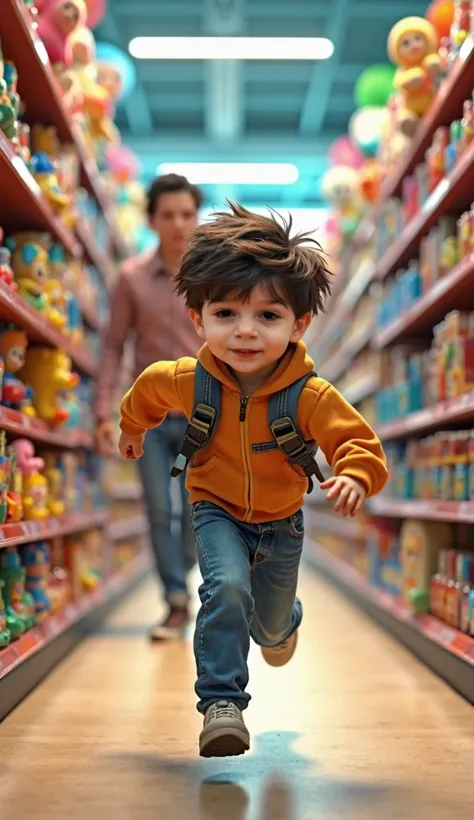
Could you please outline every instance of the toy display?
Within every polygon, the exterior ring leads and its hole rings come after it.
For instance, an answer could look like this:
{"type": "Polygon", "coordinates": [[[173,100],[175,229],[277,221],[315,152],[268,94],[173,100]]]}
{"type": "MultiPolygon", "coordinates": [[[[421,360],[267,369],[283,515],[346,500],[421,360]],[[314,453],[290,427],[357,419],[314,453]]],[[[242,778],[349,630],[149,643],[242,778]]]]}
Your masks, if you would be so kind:
{"type": "Polygon", "coordinates": [[[47,299],[45,295],[45,286],[48,276],[48,257],[43,237],[36,232],[22,232],[9,237],[6,243],[12,254],[11,261],[19,293],[31,306],[42,312],[47,309],[47,299]]]}
{"type": "Polygon", "coordinates": [[[438,36],[434,27],[428,20],[418,17],[409,17],[401,20],[393,26],[388,39],[388,51],[390,59],[398,66],[394,79],[394,87],[399,90],[402,101],[397,115],[400,129],[405,135],[412,136],[420,119],[433,101],[437,89],[436,80],[440,72],[440,60],[438,52],[438,36]]]}
{"type": "Polygon", "coordinates": [[[23,368],[25,362],[28,339],[25,332],[7,327],[0,335],[0,352],[2,357],[3,371],[1,405],[18,410],[31,417],[37,416],[32,404],[33,392],[30,386],[25,384],[16,374],[23,368]]]}
{"type": "Polygon", "coordinates": [[[22,548],[22,558],[23,564],[26,570],[26,579],[25,588],[31,595],[34,601],[35,607],[36,618],[40,620],[47,616],[51,608],[51,600],[49,594],[49,578],[51,571],[49,545],[45,542],[38,542],[22,548]]]}
{"type": "Polygon", "coordinates": [[[25,586],[26,572],[21,563],[18,551],[13,547],[6,547],[0,551],[0,577],[4,583],[3,592],[7,617],[7,624],[13,639],[32,627],[36,621],[36,609],[34,600],[30,593],[26,591],[25,586]]]}
{"type": "Polygon", "coordinates": [[[53,426],[58,426],[64,423],[69,417],[68,411],[62,406],[61,393],[75,389],[79,382],[79,376],[71,370],[71,362],[69,357],[64,351],[38,345],[28,350],[21,375],[34,388],[33,405],[38,416],[53,426]]]}
{"type": "Polygon", "coordinates": [[[86,23],[87,9],[84,0],[45,0],[37,5],[40,12],[37,28],[38,34],[45,46],[52,65],[59,64],[60,69],[72,63],[72,53],[70,43],[70,38],[74,31],[86,23]]]}

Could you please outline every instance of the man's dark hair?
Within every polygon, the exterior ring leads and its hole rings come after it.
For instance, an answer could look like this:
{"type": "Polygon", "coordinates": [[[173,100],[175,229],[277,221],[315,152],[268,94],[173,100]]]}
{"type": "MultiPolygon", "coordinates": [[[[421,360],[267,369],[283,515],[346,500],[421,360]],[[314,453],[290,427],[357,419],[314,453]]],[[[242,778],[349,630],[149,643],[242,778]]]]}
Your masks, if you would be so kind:
{"type": "Polygon", "coordinates": [[[191,183],[186,177],[176,174],[167,174],[155,178],[151,184],[147,192],[147,213],[149,217],[153,217],[157,209],[160,197],[165,194],[186,191],[190,194],[193,199],[197,209],[201,207],[204,198],[200,189],[191,183]]]}
{"type": "Polygon", "coordinates": [[[308,312],[314,315],[324,311],[324,300],[329,295],[331,274],[327,266],[321,246],[307,232],[291,236],[292,219],[278,221],[273,212],[268,216],[254,214],[237,203],[229,203],[231,212],[217,212],[211,222],[198,226],[193,233],[176,279],[176,291],[185,297],[188,308],[201,312],[205,302],[223,301],[231,295],[246,301],[257,284],[266,284],[273,298],[280,301],[283,297],[299,319],[308,312]]]}

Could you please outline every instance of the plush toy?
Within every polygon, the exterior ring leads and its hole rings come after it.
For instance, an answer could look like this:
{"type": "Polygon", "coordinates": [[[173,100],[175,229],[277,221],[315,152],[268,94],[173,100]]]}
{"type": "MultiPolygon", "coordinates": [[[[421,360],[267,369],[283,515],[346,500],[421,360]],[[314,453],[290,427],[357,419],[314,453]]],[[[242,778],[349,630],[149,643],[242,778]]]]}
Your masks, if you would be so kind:
{"type": "Polygon", "coordinates": [[[39,6],[40,14],[38,26],[38,33],[44,44],[50,60],[53,65],[57,63],[65,66],[70,64],[72,57],[69,46],[69,39],[72,33],[80,26],[85,24],[87,16],[87,11],[84,0],[48,0],[39,6]]]}
{"type": "Polygon", "coordinates": [[[359,224],[364,213],[364,203],[360,188],[359,173],[356,169],[346,166],[337,166],[332,168],[325,174],[322,185],[323,196],[334,208],[340,234],[343,241],[347,241],[351,238],[359,224]]]}
{"type": "Polygon", "coordinates": [[[398,113],[398,121],[401,132],[409,136],[413,135],[419,121],[433,101],[437,88],[436,81],[441,71],[441,61],[438,51],[438,36],[434,27],[428,20],[420,17],[408,17],[397,22],[391,30],[388,39],[388,53],[391,60],[398,66],[394,79],[394,87],[400,91],[402,101],[398,113]]]}
{"type": "Polygon", "coordinates": [[[40,311],[45,311],[47,307],[47,299],[45,295],[45,286],[49,272],[48,256],[43,236],[37,232],[29,231],[15,234],[8,238],[6,244],[12,254],[11,262],[20,294],[31,306],[40,311]]]}
{"type": "Polygon", "coordinates": [[[2,333],[0,337],[0,354],[2,358],[4,370],[3,376],[1,404],[9,408],[19,410],[29,417],[35,417],[36,413],[32,405],[32,392],[16,374],[21,370],[24,365],[28,340],[26,333],[22,330],[7,328],[2,333]]]}
{"type": "Polygon", "coordinates": [[[109,91],[98,83],[98,71],[95,59],[96,44],[92,33],[87,27],[82,27],[76,31],[71,39],[71,49],[73,60],[72,71],[76,78],[83,100],[82,107],[84,118],[84,136],[92,152],[97,156],[99,152],[98,143],[103,142],[120,142],[120,134],[112,119],[114,112],[113,102],[109,91]]]}
{"type": "Polygon", "coordinates": [[[31,385],[34,391],[34,406],[39,417],[54,426],[59,426],[67,420],[69,415],[62,405],[62,392],[75,389],[79,382],[79,376],[71,371],[71,362],[69,357],[63,350],[39,346],[28,349],[25,365],[22,370],[21,377],[31,385]]]}

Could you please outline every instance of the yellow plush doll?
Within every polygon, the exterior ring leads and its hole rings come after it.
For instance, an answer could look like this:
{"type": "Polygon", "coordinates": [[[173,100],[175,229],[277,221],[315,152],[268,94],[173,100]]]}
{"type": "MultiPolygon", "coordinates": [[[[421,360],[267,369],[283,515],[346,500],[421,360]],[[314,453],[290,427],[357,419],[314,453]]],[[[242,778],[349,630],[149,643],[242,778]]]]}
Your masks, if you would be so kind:
{"type": "Polygon", "coordinates": [[[398,66],[394,79],[394,87],[400,92],[401,104],[398,113],[399,128],[405,135],[412,136],[420,119],[430,106],[436,93],[436,80],[441,71],[441,61],[438,51],[438,36],[432,24],[426,19],[419,17],[407,17],[396,23],[391,30],[388,39],[388,54],[393,63],[398,66]]]}

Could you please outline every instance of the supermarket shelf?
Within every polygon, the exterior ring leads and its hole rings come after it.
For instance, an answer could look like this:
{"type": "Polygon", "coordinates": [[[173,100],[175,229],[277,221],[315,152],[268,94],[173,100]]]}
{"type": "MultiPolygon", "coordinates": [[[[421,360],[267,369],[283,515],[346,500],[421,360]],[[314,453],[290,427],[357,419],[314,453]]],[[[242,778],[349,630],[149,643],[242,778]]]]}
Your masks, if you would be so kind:
{"type": "Polygon", "coordinates": [[[417,249],[422,236],[428,232],[436,223],[440,216],[448,212],[453,208],[460,212],[464,206],[469,208],[472,198],[472,188],[471,179],[474,172],[474,142],[461,156],[452,172],[442,180],[428,198],[420,210],[406,225],[398,239],[393,242],[376,264],[376,271],[375,275],[377,280],[384,280],[393,270],[407,262],[417,249]]]}
{"type": "Polygon", "coordinates": [[[79,601],[70,604],[62,611],[41,622],[19,639],[0,651],[0,721],[4,718],[77,644],[93,630],[124,596],[130,593],[146,575],[149,569],[149,561],[145,555],[140,555],[102,585],[98,591],[84,597],[79,601]]]}
{"type": "Polygon", "coordinates": [[[369,374],[342,391],[342,392],[347,401],[353,405],[361,402],[376,392],[379,388],[379,380],[377,376],[369,374]]]}
{"type": "Polygon", "coordinates": [[[14,523],[6,523],[0,527],[0,549],[51,538],[102,527],[108,522],[108,511],[104,509],[98,509],[91,512],[81,511],[57,517],[51,517],[41,520],[25,521],[14,523]]]}
{"type": "Polygon", "coordinates": [[[328,510],[328,501],[321,502],[314,504],[308,499],[304,508],[305,517],[309,522],[312,530],[331,534],[350,539],[356,539],[360,537],[361,533],[361,527],[357,520],[350,518],[344,518],[328,510]],[[321,505],[325,503],[326,511],[321,505]]]}
{"type": "Polygon", "coordinates": [[[430,332],[436,322],[441,320],[450,310],[460,307],[464,309],[474,306],[473,286],[474,278],[474,253],[471,253],[440,280],[428,291],[407,311],[376,334],[373,343],[373,349],[381,350],[391,343],[398,340],[404,336],[414,336],[430,332]]]}
{"type": "Polygon", "coordinates": [[[143,490],[140,484],[136,482],[118,482],[112,486],[107,491],[108,497],[113,500],[127,500],[134,501],[141,500],[143,496],[143,490]]]}
{"type": "Polygon", "coordinates": [[[66,228],[54,214],[49,204],[35,180],[23,161],[15,152],[11,144],[0,130],[0,225],[10,231],[23,230],[27,224],[28,229],[48,232],[52,234],[66,249],[71,255],[77,257],[80,253],[80,246],[71,231],[66,228]]]}
{"type": "Polygon", "coordinates": [[[0,405],[0,428],[14,436],[25,437],[35,441],[69,449],[83,448],[90,449],[94,446],[92,436],[82,430],[57,431],[52,429],[42,420],[38,418],[31,418],[20,412],[0,405]]]}
{"type": "Polygon", "coordinates": [[[400,601],[393,596],[372,586],[352,567],[331,555],[315,542],[309,541],[304,549],[307,562],[324,577],[330,581],[385,629],[395,636],[428,666],[470,702],[474,704],[474,640],[430,615],[415,615],[400,601]]]}
{"type": "Polygon", "coordinates": [[[86,349],[73,344],[67,336],[54,328],[39,312],[29,305],[14,291],[4,282],[0,280],[0,320],[9,321],[19,325],[28,333],[29,339],[63,349],[70,357],[75,366],[84,373],[93,377],[97,371],[97,365],[91,355],[86,349]]]}
{"type": "Polygon", "coordinates": [[[330,382],[336,382],[347,370],[354,357],[364,350],[370,343],[373,333],[373,327],[363,327],[354,333],[345,341],[337,352],[330,357],[325,364],[320,367],[321,375],[330,382]]]}
{"type": "Polygon", "coordinates": [[[474,502],[470,501],[466,502],[429,500],[410,500],[386,498],[379,496],[368,501],[366,505],[369,512],[374,516],[399,518],[403,519],[410,518],[449,522],[468,523],[474,523],[474,502]]]}
{"type": "Polygon", "coordinates": [[[468,99],[472,92],[474,65],[474,52],[472,40],[466,43],[461,54],[450,73],[441,86],[434,102],[421,123],[410,145],[406,154],[399,162],[396,171],[384,181],[381,187],[381,199],[385,200],[395,195],[399,194],[404,177],[411,173],[419,162],[423,159],[425,153],[431,142],[433,135],[437,128],[443,125],[448,125],[461,114],[460,100],[468,99]]]}
{"type": "Polygon", "coordinates": [[[22,0],[3,0],[0,18],[0,38],[5,59],[11,59],[15,64],[18,71],[18,90],[26,109],[26,120],[56,126],[61,142],[73,143],[78,151],[81,167],[81,183],[96,199],[107,221],[111,238],[119,253],[124,254],[126,250],[121,238],[113,230],[108,199],[103,189],[95,159],[90,153],[79,130],[73,123],[63,102],[62,93],[49,61],[46,51],[42,43],[32,30],[29,15],[22,0]],[[32,84],[31,77],[35,78],[32,84]]]}
{"type": "Polygon", "coordinates": [[[432,430],[456,422],[474,420],[474,391],[457,398],[441,402],[435,405],[410,414],[402,418],[377,426],[377,433],[382,441],[386,441],[406,437],[412,434],[432,430]]]}
{"type": "Polygon", "coordinates": [[[149,528],[148,523],[144,515],[140,514],[134,516],[111,522],[107,529],[107,538],[112,542],[143,536],[147,534],[149,528]]]}

